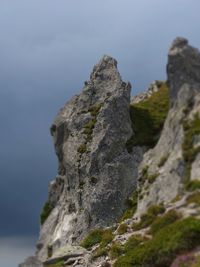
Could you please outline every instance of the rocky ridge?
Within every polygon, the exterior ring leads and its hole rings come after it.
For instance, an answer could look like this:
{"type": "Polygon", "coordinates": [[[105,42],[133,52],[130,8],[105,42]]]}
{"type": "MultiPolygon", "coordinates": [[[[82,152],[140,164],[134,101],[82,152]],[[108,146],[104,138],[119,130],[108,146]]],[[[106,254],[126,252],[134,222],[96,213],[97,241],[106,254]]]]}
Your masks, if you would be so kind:
{"type": "Polygon", "coordinates": [[[130,84],[122,81],[117,68],[117,61],[106,55],[94,68],[89,81],[85,82],[82,93],[71,100],[61,109],[51,128],[59,164],[58,176],[49,186],[49,198],[42,215],[42,225],[35,260],[36,264],[32,265],[33,257],[19,267],[41,266],[58,267],[66,266],[101,267],[127,267],[131,266],[156,267],[180,267],[182,263],[187,267],[198,267],[200,263],[199,257],[200,223],[200,121],[200,54],[198,50],[189,45],[187,40],[183,38],[176,38],[169,51],[168,57],[167,74],[168,78],[167,83],[155,81],[146,92],[130,99],[130,84]],[[169,91],[169,112],[168,107],[166,91],[169,91]]]}

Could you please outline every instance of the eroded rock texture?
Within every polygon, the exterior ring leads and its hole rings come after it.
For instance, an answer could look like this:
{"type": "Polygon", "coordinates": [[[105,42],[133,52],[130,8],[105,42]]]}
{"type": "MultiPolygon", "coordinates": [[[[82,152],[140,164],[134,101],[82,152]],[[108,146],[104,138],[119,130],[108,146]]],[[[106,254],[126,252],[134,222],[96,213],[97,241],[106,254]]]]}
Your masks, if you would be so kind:
{"type": "Polygon", "coordinates": [[[123,82],[117,69],[117,64],[116,60],[108,56],[104,56],[97,66],[95,66],[90,77],[90,80],[86,82],[81,94],[74,97],[61,109],[51,128],[51,133],[53,137],[57,156],[59,161],[59,171],[55,180],[50,184],[49,191],[49,204],[53,208],[50,214],[42,226],[39,238],[37,256],[42,260],[46,260],[49,248],[53,252],[58,248],[67,243],[72,244],[76,243],[92,228],[110,225],[118,220],[125,208],[125,201],[133,191],[136,185],[137,171],[137,167],[142,158],[143,150],[138,148],[134,155],[128,153],[125,145],[127,141],[132,135],[132,130],[129,112],[131,84],[123,82]]]}
{"type": "MultiPolygon", "coordinates": [[[[198,50],[189,45],[187,40],[183,38],[176,38],[169,51],[167,68],[168,80],[170,91],[170,98],[171,106],[159,141],[155,148],[146,153],[140,167],[139,186],[142,196],[138,203],[138,208],[137,215],[144,213],[149,205],[161,203],[167,204],[171,202],[176,196],[184,194],[184,190],[186,179],[199,179],[196,173],[199,169],[199,157],[197,157],[192,166],[188,166],[183,154],[185,136],[184,127],[184,123],[194,120],[195,114],[200,114],[200,108],[199,104],[200,98],[200,54],[198,50]],[[192,169],[188,171],[188,167],[192,169]],[[145,176],[147,178],[144,183],[145,176]],[[192,172],[189,174],[185,172],[192,172]]],[[[196,135],[196,146],[199,146],[199,139],[196,135]]]]}

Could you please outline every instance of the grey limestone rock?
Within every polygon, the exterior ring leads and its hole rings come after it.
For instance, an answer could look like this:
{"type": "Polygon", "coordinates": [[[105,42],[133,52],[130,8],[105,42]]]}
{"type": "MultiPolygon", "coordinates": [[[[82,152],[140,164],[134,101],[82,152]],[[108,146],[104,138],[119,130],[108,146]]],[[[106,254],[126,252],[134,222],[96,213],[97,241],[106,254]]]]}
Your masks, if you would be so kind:
{"type": "Polygon", "coordinates": [[[121,216],[125,208],[125,201],[135,189],[137,176],[137,167],[141,161],[144,149],[137,147],[132,155],[127,152],[126,145],[127,140],[131,137],[132,131],[129,110],[131,84],[123,82],[117,69],[117,61],[109,56],[104,56],[100,62],[94,67],[89,81],[85,82],[85,86],[80,94],[73,97],[59,112],[51,128],[51,133],[53,137],[55,146],[55,150],[58,157],[59,165],[58,175],[54,181],[50,183],[49,190],[49,202],[53,209],[41,228],[39,240],[37,246],[37,257],[43,261],[46,260],[49,247],[53,254],[57,250],[66,244],[77,244],[89,230],[98,227],[105,227],[111,225],[121,216]]]}
{"type": "MultiPolygon", "coordinates": [[[[139,216],[147,210],[148,206],[155,204],[162,203],[166,204],[173,200],[178,194],[182,194],[184,191],[184,178],[185,164],[183,155],[182,146],[184,139],[183,121],[192,119],[195,113],[200,114],[199,102],[200,96],[200,52],[195,48],[191,47],[186,39],[178,38],[173,43],[169,53],[167,71],[168,69],[168,81],[170,88],[170,96],[171,106],[159,141],[154,149],[148,151],[145,155],[140,167],[140,172],[139,181],[141,180],[145,169],[147,170],[148,176],[155,175],[155,181],[151,184],[147,180],[143,183],[139,182],[139,187],[142,192],[138,204],[138,208],[136,216],[139,216]]],[[[191,175],[191,179],[198,179],[197,174],[200,166],[198,154],[192,166],[191,175]]],[[[197,144],[199,139],[197,138],[197,144]]]]}

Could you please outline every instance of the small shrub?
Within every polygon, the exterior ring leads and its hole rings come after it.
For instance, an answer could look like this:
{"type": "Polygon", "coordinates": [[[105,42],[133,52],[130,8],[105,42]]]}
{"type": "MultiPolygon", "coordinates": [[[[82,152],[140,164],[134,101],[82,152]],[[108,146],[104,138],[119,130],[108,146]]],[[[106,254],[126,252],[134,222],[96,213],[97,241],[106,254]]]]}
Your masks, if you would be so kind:
{"type": "Polygon", "coordinates": [[[134,235],[132,236],[131,236],[125,244],[124,247],[124,251],[126,252],[135,248],[142,243],[148,240],[148,239],[140,235],[134,235]]]}
{"type": "Polygon", "coordinates": [[[103,231],[102,229],[96,229],[92,231],[85,237],[85,239],[81,242],[81,246],[82,246],[87,249],[88,249],[95,245],[100,243],[102,241],[102,237],[103,231]]]}
{"type": "Polygon", "coordinates": [[[63,267],[64,265],[64,261],[62,260],[60,261],[56,262],[58,263],[50,264],[46,265],[48,264],[44,264],[44,267],[63,267]]]}
{"type": "Polygon", "coordinates": [[[108,250],[104,247],[99,246],[95,251],[92,257],[94,259],[99,257],[108,255],[108,250]]]}
{"type": "Polygon", "coordinates": [[[188,196],[187,201],[188,204],[192,203],[196,203],[196,204],[200,205],[200,192],[196,192],[192,194],[193,195],[188,196]]]}
{"type": "Polygon", "coordinates": [[[186,182],[185,188],[186,186],[186,190],[190,191],[194,191],[198,189],[200,189],[200,181],[198,180],[193,180],[189,181],[187,184],[186,182]]]}
{"type": "Polygon", "coordinates": [[[52,205],[50,204],[51,203],[47,201],[44,205],[42,211],[40,215],[40,222],[42,226],[50,214],[53,209],[52,205]]]}
{"type": "Polygon", "coordinates": [[[93,106],[89,108],[89,112],[90,112],[92,116],[96,117],[98,114],[102,106],[102,104],[96,104],[98,105],[93,105],[93,106]]]}
{"type": "Polygon", "coordinates": [[[120,225],[118,229],[117,228],[117,233],[120,235],[122,235],[127,232],[128,227],[127,224],[123,223],[121,224],[120,225]]]}
{"type": "Polygon", "coordinates": [[[141,174],[139,178],[140,187],[142,187],[142,185],[146,182],[144,181],[148,181],[151,185],[154,182],[159,175],[159,173],[149,174],[148,171],[149,167],[147,166],[145,166],[142,170],[141,174]]]}
{"type": "Polygon", "coordinates": [[[154,173],[156,174],[149,175],[147,179],[149,180],[147,181],[151,184],[154,183],[154,182],[159,175],[158,173],[154,173]]]}
{"type": "Polygon", "coordinates": [[[164,165],[168,159],[169,155],[169,154],[162,156],[158,164],[158,166],[159,168],[163,166],[164,166],[164,165]]]}
{"type": "Polygon", "coordinates": [[[181,195],[177,194],[177,195],[173,200],[172,198],[171,203],[174,203],[180,200],[181,200],[182,196],[181,198],[181,195]]]}
{"type": "Polygon", "coordinates": [[[105,247],[108,244],[112,241],[114,237],[111,229],[105,229],[107,230],[101,229],[96,229],[92,231],[85,237],[85,239],[81,242],[81,246],[87,249],[89,249],[93,247],[94,245],[99,244],[100,244],[101,248],[105,247]]]}
{"type": "Polygon", "coordinates": [[[165,209],[163,205],[161,204],[159,205],[153,205],[149,207],[146,213],[141,216],[141,218],[140,222],[132,224],[132,229],[135,230],[139,230],[145,228],[149,226],[153,223],[157,216],[158,215],[164,213],[165,209]]]}
{"type": "Polygon", "coordinates": [[[121,220],[120,218],[120,222],[121,222],[132,217],[136,211],[137,207],[138,197],[138,192],[137,190],[133,193],[132,197],[131,197],[127,199],[125,205],[126,203],[127,209],[122,216],[121,220]]]}
{"type": "Polygon", "coordinates": [[[146,166],[142,169],[141,174],[138,181],[139,181],[141,187],[143,185],[148,178],[148,168],[150,167],[146,166]]]}
{"type": "Polygon", "coordinates": [[[187,185],[190,180],[191,168],[191,166],[196,157],[197,154],[200,153],[200,146],[195,148],[194,147],[193,143],[194,139],[195,136],[200,135],[200,119],[197,113],[195,115],[192,121],[188,121],[184,120],[183,124],[184,134],[184,140],[182,146],[183,156],[185,163],[185,173],[184,175],[186,187],[187,190],[187,185]]]}
{"type": "Polygon", "coordinates": [[[77,152],[81,154],[82,154],[86,152],[87,151],[87,147],[86,144],[82,144],[78,147],[77,152]]]}
{"type": "Polygon", "coordinates": [[[150,229],[150,233],[154,234],[160,230],[161,229],[168,225],[173,223],[182,217],[181,216],[181,215],[174,210],[171,210],[169,211],[165,214],[162,216],[156,218],[152,224],[150,229]]]}
{"type": "Polygon", "coordinates": [[[88,123],[83,126],[83,127],[86,131],[87,128],[87,130],[91,130],[92,131],[93,130],[95,125],[97,121],[96,119],[91,119],[88,123]]]}
{"type": "Polygon", "coordinates": [[[200,222],[198,219],[191,217],[185,219],[177,221],[163,228],[156,233],[151,240],[145,242],[139,246],[127,250],[124,256],[119,257],[115,263],[114,262],[114,267],[130,267],[134,266],[139,267],[147,267],[151,266],[158,267],[169,267],[176,256],[186,251],[192,250],[200,245],[200,222]]]}
{"type": "Polygon", "coordinates": [[[114,242],[116,243],[113,243],[110,249],[109,254],[109,255],[111,259],[115,259],[122,255],[124,251],[124,249],[122,245],[118,242],[114,242]]]}

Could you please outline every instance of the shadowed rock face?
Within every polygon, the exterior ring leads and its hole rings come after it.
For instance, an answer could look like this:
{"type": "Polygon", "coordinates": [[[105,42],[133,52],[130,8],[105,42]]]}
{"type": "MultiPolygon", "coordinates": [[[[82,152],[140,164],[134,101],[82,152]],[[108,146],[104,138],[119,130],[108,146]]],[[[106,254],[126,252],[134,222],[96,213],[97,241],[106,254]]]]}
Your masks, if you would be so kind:
{"type": "Polygon", "coordinates": [[[59,161],[58,177],[49,185],[49,203],[54,208],[42,226],[39,238],[37,256],[42,260],[46,259],[49,245],[53,251],[67,243],[72,244],[77,243],[91,228],[110,225],[118,220],[125,208],[125,201],[134,190],[136,185],[137,167],[142,158],[143,151],[138,149],[134,156],[127,152],[125,144],[132,134],[131,122],[129,112],[131,84],[123,82],[117,69],[117,64],[116,60],[105,55],[100,62],[94,68],[89,81],[85,82],[85,85],[81,94],[74,97],[61,109],[54,122],[51,128],[51,133],[53,137],[57,156],[59,161]]]}

